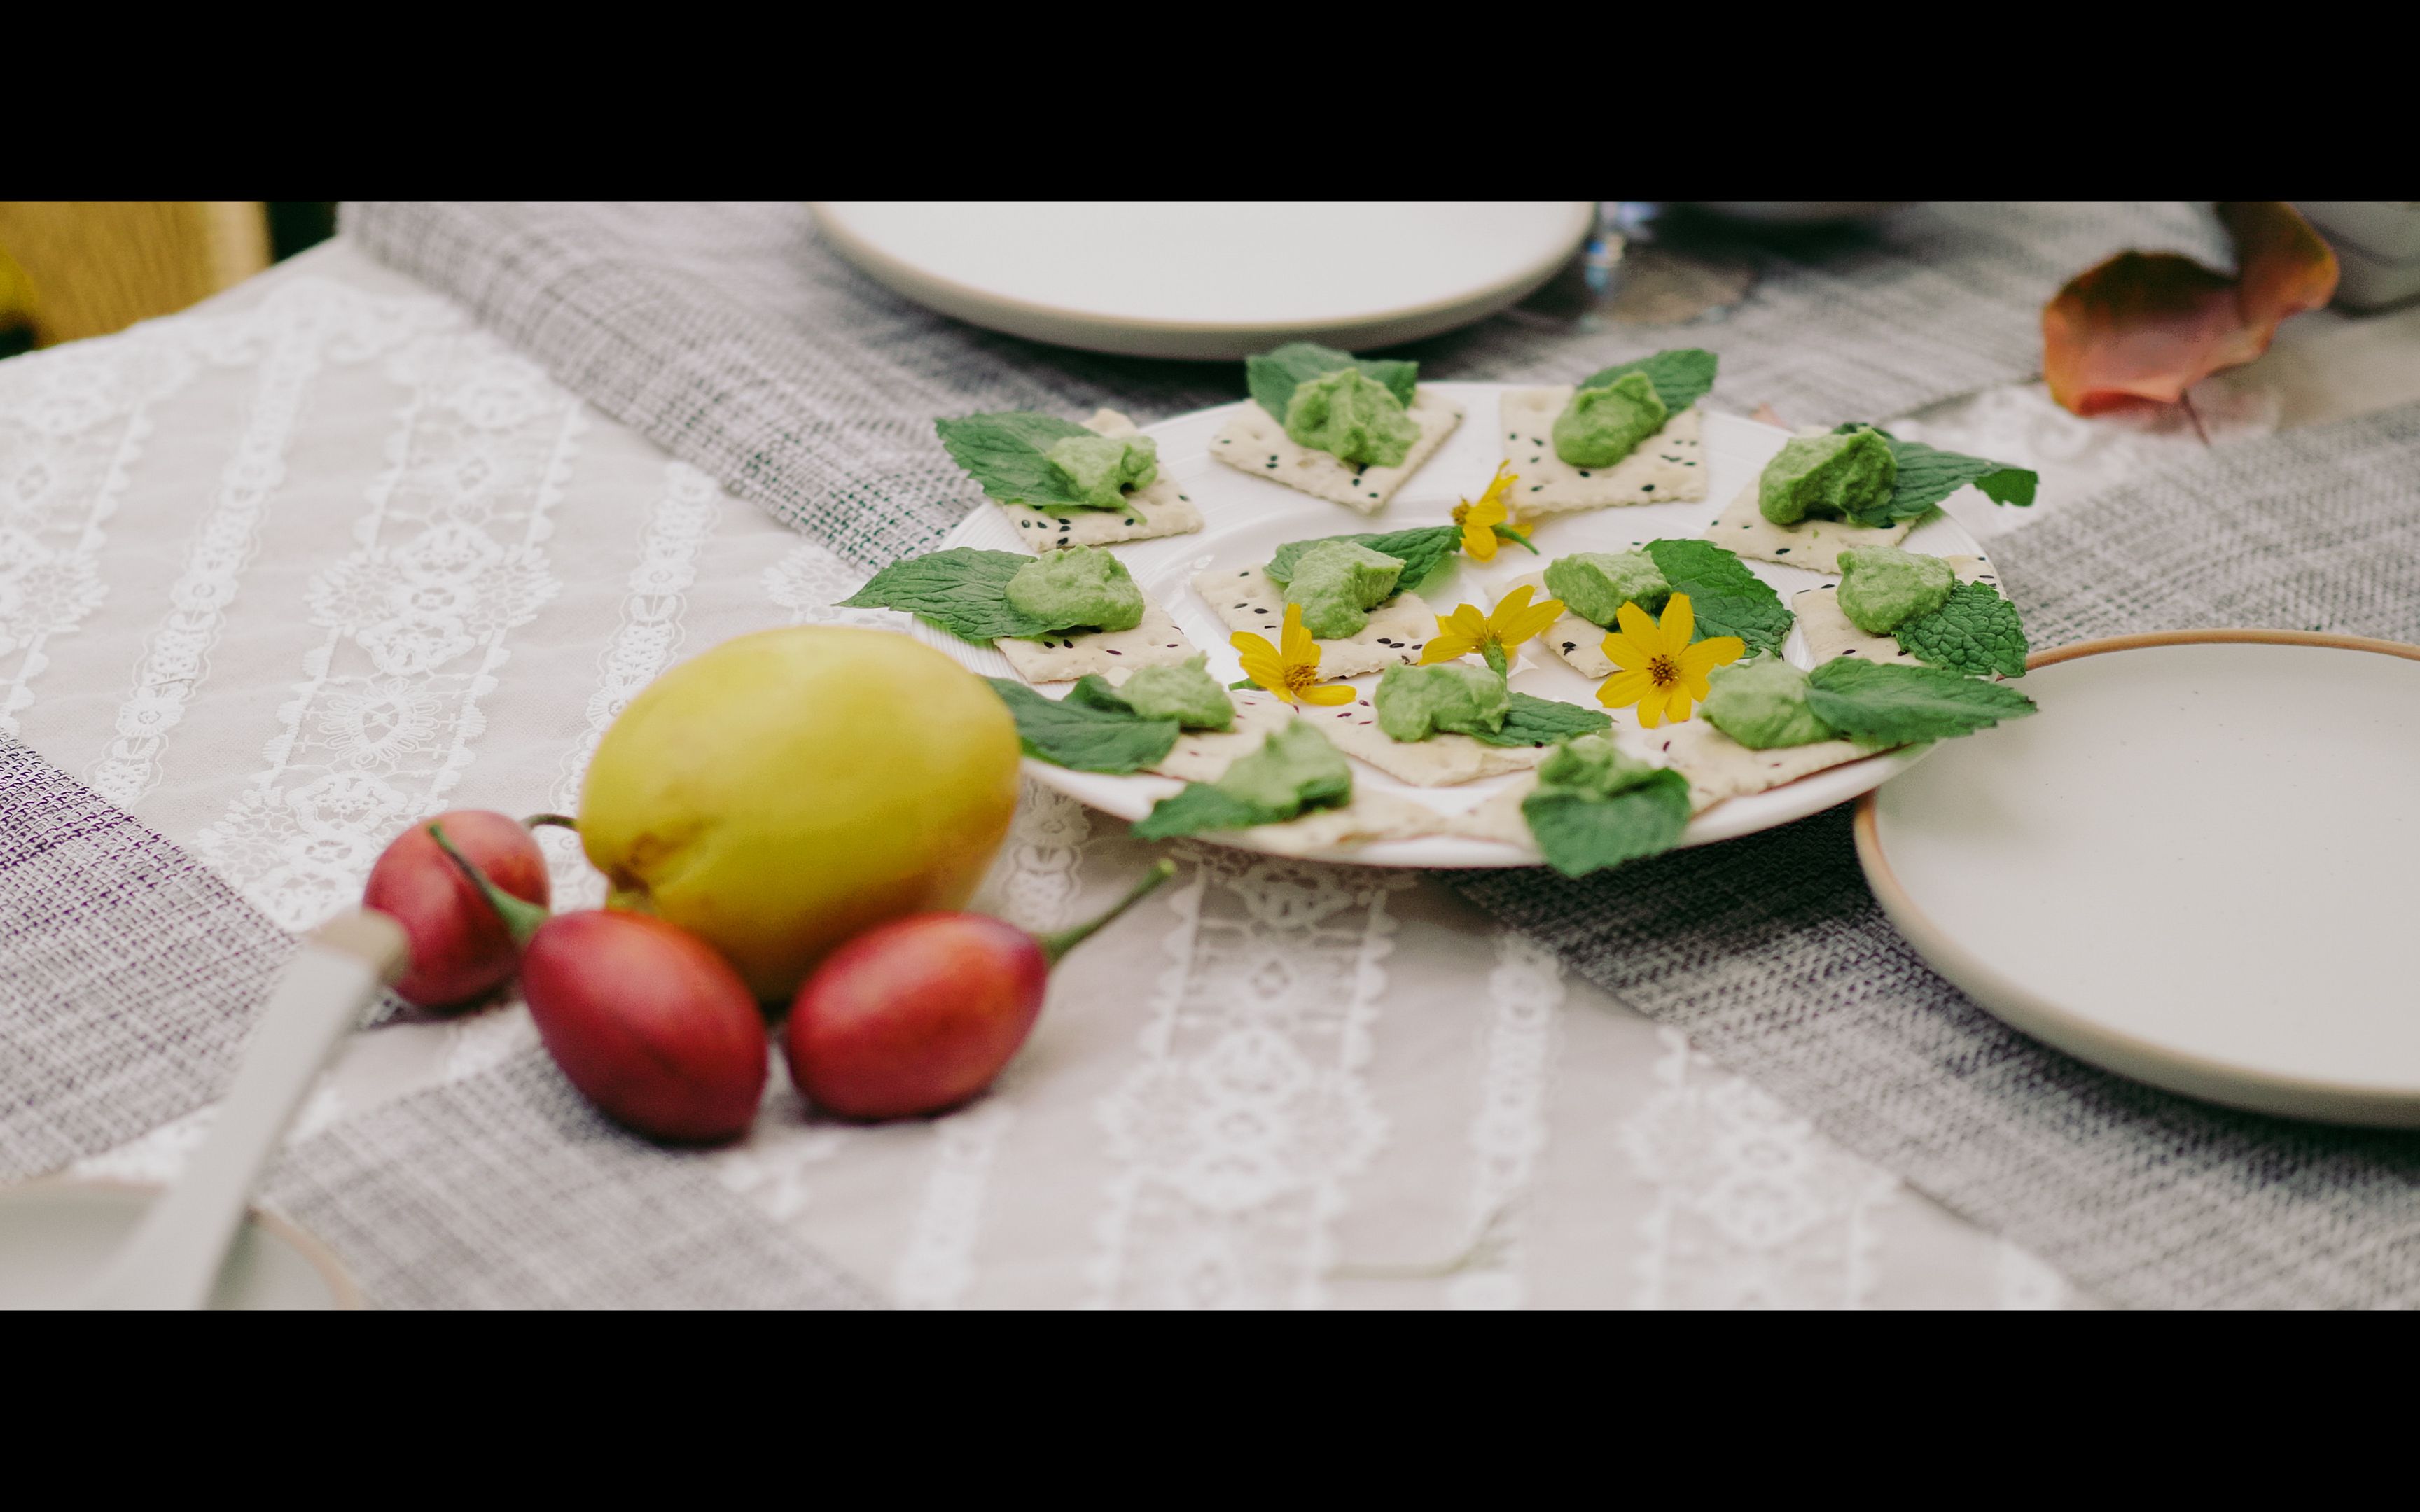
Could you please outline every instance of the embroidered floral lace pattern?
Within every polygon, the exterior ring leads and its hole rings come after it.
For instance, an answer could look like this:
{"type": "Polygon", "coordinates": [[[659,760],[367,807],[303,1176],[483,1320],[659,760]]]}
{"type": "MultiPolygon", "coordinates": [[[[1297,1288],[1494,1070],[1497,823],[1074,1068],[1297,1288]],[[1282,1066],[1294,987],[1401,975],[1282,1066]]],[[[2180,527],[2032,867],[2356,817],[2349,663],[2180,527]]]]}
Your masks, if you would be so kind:
{"type": "Polygon", "coordinates": [[[1480,1102],[1468,1133],[1476,1165],[1469,1219],[1478,1239],[1471,1264],[1449,1282],[1448,1304],[1466,1309],[1519,1307],[1524,1298],[1525,1196],[1548,1138],[1547,1110],[1556,1044],[1556,1016],[1564,998],[1560,962],[1551,951],[1525,936],[1500,931],[1494,935],[1497,964],[1488,978],[1487,1015],[1481,1028],[1480,1102]]]}
{"type": "Polygon", "coordinates": [[[582,408],[534,365],[482,332],[428,336],[396,354],[390,374],[410,394],[389,448],[389,461],[353,531],[355,549],[311,580],[308,613],[324,637],[308,654],[257,780],[196,841],[199,852],[272,919],[296,930],[317,922],[352,897],[376,855],[403,824],[440,810],[485,723],[480,708],[508,655],[506,640],[557,592],[544,548],[583,418],[582,408]]]}
{"type": "Polygon", "coordinates": [[[1185,846],[1193,874],[1167,899],[1177,918],[1165,942],[1170,960],[1142,1028],[1140,1063],[1097,1107],[1114,1165],[1091,1270],[1093,1305],[1170,1307],[1317,1306],[1333,1256],[1332,1226],[1345,1206],[1348,1182],[1381,1149],[1388,1128],[1364,1080],[1395,928],[1387,899],[1414,881],[1403,873],[1289,862],[1204,846],[1185,846]]]}

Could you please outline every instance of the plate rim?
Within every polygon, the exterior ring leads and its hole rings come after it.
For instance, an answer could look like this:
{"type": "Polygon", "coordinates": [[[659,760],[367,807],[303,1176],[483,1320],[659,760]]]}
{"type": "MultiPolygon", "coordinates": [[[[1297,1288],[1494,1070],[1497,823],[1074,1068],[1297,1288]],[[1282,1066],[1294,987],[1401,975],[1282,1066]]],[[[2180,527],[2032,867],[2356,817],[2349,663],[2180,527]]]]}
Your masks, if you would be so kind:
{"type": "MultiPolygon", "coordinates": [[[[325,1242],[285,1216],[255,1202],[246,1205],[243,1219],[302,1257],[317,1273],[328,1289],[334,1312],[367,1311],[368,1304],[355,1278],[325,1242]]],[[[18,1197],[38,1197],[54,1193],[91,1192],[159,1199],[169,1191],[169,1182],[108,1176],[90,1177],[54,1173],[0,1186],[0,1208],[18,1197]]]]}
{"type": "MultiPolygon", "coordinates": [[[[1314,321],[1186,320],[1121,316],[1047,304],[967,285],[908,263],[875,245],[830,209],[840,201],[804,201],[816,227],[853,266],[901,294],[954,317],[1034,340],[1053,339],[997,325],[970,311],[1008,312],[1025,321],[1081,330],[1095,338],[1124,333],[1176,338],[1233,339],[1384,330],[1469,311],[1484,313],[1520,300],[1554,275],[1586,240],[1598,220],[1598,201],[1554,202],[1575,207],[1568,230],[1558,239],[1550,255],[1523,266],[1515,275],[1420,303],[1336,316],[1314,321]]],[[[1428,331],[1381,343],[1391,346],[1438,332],[1428,331]]],[[[1227,361],[1233,358],[1204,355],[1200,361],[1227,361]]]]}
{"type": "MultiPolygon", "coordinates": [[[[1924,913],[1896,875],[1880,838],[1879,786],[1856,798],[1852,826],[1855,854],[1869,887],[1889,920],[1934,970],[1996,1018],[2021,1032],[2110,1072],[2177,1093],[2246,1111],[2331,1122],[2396,1128],[2420,1128],[2420,1088],[2324,1079],[2195,1053],[2116,1028],[2046,997],[1989,965],[1924,913]]],[[[2195,644],[2266,644],[2379,654],[2420,663],[2420,645],[2337,633],[2260,628],[2210,627],[2098,638],[2034,653],[2027,657],[2027,672],[2087,656],[2195,644]]]]}

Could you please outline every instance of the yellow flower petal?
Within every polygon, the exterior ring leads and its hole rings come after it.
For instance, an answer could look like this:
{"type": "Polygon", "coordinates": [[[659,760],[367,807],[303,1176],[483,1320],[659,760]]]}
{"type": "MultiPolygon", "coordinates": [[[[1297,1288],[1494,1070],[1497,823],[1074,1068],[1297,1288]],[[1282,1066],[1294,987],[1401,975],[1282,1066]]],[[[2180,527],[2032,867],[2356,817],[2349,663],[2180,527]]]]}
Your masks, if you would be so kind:
{"type": "Polygon", "coordinates": [[[1644,671],[1620,673],[1606,680],[1597,690],[1598,701],[1607,708],[1622,708],[1637,702],[1654,686],[1651,677],[1644,671]]]}
{"type": "Polygon", "coordinates": [[[1602,652],[1616,667],[1643,673],[1654,654],[1619,631],[1606,636],[1601,645],[1602,652]]]}
{"type": "Polygon", "coordinates": [[[1690,698],[1701,703],[1710,697],[1710,686],[1704,677],[1694,673],[1684,667],[1679,687],[1685,690],[1690,698]]]}
{"type": "Polygon", "coordinates": [[[1530,606],[1508,617],[1505,623],[1497,626],[1497,632],[1504,644],[1510,648],[1543,633],[1561,616],[1564,607],[1560,600],[1549,599],[1543,603],[1530,606]]]}
{"type": "Polygon", "coordinates": [[[1621,634],[1627,637],[1637,652],[1640,664],[1663,652],[1664,642],[1658,624],[1634,602],[1625,601],[1618,609],[1617,620],[1621,634]]]}
{"type": "Polygon", "coordinates": [[[1357,692],[1352,686],[1342,684],[1327,684],[1307,687],[1300,690],[1300,699],[1307,703],[1321,705],[1335,705],[1353,702],[1357,692]]]}
{"type": "Polygon", "coordinates": [[[1689,645],[1695,634],[1694,609],[1686,594],[1675,592],[1671,594],[1662,616],[1660,626],[1665,636],[1668,654],[1677,654],[1689,645]]]}
{"type": "Polygon", "coordinates": [[[1279,649],[1259,634],[1250,632],[1235,632],[1230,639],[1231,647],[1247,657],[1257,655],[1274,663],[1279,659],[1279,649]]]}
{"type": "Polygon", "coordinates": [[[1320,654],[1311,634],[1302,625],[1302,609],[1299,604],[1289,603],[1285,609],[1281,635],[1282,660],[1290,667],[1317,665],[1320,654]]]}
{"type": "Polygon", "coordinates": [[[1449,635],[1441,634],[1429,641],[1423,649],[1419,661],[1420,665],[1431,665],[1455,660],[1473,652],[1476,648],[1468,642],[1449,635]]]}
{"type": "Polygon", "coordinates": [[[1480,522],[1475,517],[1465,522],[1463,526],[1463,550],[1471,557],[1481,562],[1492,562],[1497,551],[1499,539],[1489,526],[1480,522]]]}
{"type": "Polygon", "coordinates": [[[1483,614],[1474,605],[1463,604],[1458,606],[1447,616],[1440,617],[1440,627],[1476,645],[1484,642],[1490,636],[1489,625],[1483,614]]]}
{"type": "Polygon", "coordinates": [[[1692,705],[1690,697],[1684,688],[1675,686],[1667,690],[1668,695],[1665,715],[1667,721],[1672,723],[1680,723],[1689,719],[1692,705]]]}
{"type": "Polygon", "coordinates": [[[1728,665],[1740,659],[1745,653],[1745,641],[1739,637],[1723,636],[1710,638],[1684,648],[1677,659],[1684,674],[1702,678],[1703,673],[1713,668],[1728,665]]]}

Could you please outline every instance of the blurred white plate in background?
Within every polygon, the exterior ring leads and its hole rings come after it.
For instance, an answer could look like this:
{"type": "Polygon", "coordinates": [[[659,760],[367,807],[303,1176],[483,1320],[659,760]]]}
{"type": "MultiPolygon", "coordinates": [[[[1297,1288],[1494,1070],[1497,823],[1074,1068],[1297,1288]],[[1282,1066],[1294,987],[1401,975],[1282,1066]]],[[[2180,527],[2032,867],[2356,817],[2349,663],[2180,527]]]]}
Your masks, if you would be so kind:
{"type": "Polygon", "coordinates": [[[835,252],[880,283],[943,314],[1017,336],[1092,350],[1164,358],[1233,360],[1300,338],[1357,350],[1411,341],[1475,321],[1514,303],[1555,274],[1594,226],[1594,202],[809,202],[823,236],[835,252]]]}

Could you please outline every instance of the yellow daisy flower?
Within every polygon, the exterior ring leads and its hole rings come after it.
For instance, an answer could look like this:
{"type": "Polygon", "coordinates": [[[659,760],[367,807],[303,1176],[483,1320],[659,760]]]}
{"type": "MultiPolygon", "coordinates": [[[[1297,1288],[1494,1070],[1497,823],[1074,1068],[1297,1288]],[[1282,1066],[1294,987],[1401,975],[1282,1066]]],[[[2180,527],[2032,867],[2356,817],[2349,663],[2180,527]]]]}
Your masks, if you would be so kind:
{"type": "Polygon", "coordinates": [[[1258,633],[1239,632],[1231,636],[1231,644],[1240,655],[1244,671],[1254,683],[1289,702],[1332,705],[1353,702],[1357,691],[1342,684],[1317,686],[1321,653],[1312,636],[1301,624],[1301,605],[1289,603],[1285,609],[1280,637],[1281,650],[1258,633]]]}
{"type": "Polygon", "coordinates": [[[1477,651],[1500,673],[1505,672],[1512,653],[1525,641],[1545,631],[1561,614],[1565,606],[1558,598],[1532,605],[1533,588],[1524,584],[1502,597],[1492,613],[1482,616],[1476,605],[1461,604],[1450,615],[1436,616],[1438,633],[1423,647],[1421,664],[1444,663],[1477,651]]]}
{"type": "Polygon", "coordinates": [[[1452,522],[1462,530],[1464,551],[1480,562],[1492,562],[1503,540],[1511,539],[1535,552],[1524,535],[1507,523],[1510,519],[1509,496],[1517,480],[1509,461],[1500,463],[1495,477],[1477,501],[1463,501],[1451,512],[1452,522]]]}
{"type": "Polygon", "coordinates": [[[1668,720],[1675,724],[1689,718],[1693,703],[1705,702],[1709,692],[1706,675],[1712,669],[1739,660],[1745,653],[1745,641],[1734,636],[1713,637],[1693,644],[1694,612],[1686,594],[1673,593],[1658,624],[1634,603],[1622,603],[1618,612],[1619,630],[1606,636],[1601,649],[1619,671],[1598,687],[1598,702],[1612,709],[1637,704],[1640,726],[1652,729],[1668,720]]]}

